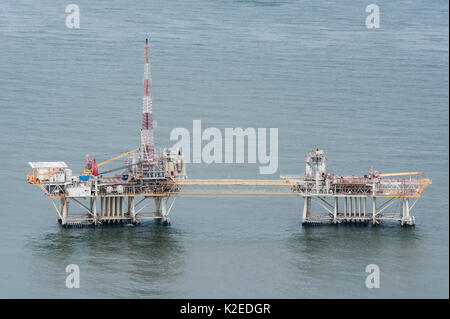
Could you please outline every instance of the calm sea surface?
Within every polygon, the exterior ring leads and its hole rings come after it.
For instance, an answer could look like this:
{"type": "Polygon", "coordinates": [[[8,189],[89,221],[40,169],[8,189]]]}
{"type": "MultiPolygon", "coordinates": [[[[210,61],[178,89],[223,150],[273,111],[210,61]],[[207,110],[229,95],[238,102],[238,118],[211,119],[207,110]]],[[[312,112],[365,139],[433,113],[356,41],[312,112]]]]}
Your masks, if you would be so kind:
{"type": "Polygon", "coordinates": [[[0,297],[99,298],[247,297],[308,298],[448,297],[449,279],[449,109],[449,64],[448,1],[377,1],[381,12],[380,30],[365,28],[365,8],[371,1],[169,1],[79,1],[81,29],[67,29],[65,23],[67,2],[49,1],[0,1],[0,193],[0,297]],[[401,228],[397,224],[378,227],[301,227],[301,197],[212,197],[179,196],[171,213],[171,226],[150,222],[134,227],[64,229],[59,226],[53,206],[38,188],[27,184],[28,161],[65,161],[76,173],[82,170],[86,153],[103,160],[139,146],[143,65],[143,42],[147,35],[151,38],[154,115],[157,122],[155,137],[158,148],[171,146],[170,131],[177,127],[192,128],[192,120],[201,119],[203,127],[279,128],[279,170],[273,175],[259,175],[258,164],[189,164],[189,178],[278,178],[280,174],[302,174],[306,152],[312,147],[322,147],[328,154],[328,171],[343,174],[366,174],[371,166],[382,172],[394,172],[424,170],[433,181],[413,210],[417,224],[415,228],[401,228]],[[65,288],[66,265],[78,264],[81,272],[81,289],[65,288]],[[381,272],[380,289],[365,288],[366,265],[377,264],[381,272]]]}

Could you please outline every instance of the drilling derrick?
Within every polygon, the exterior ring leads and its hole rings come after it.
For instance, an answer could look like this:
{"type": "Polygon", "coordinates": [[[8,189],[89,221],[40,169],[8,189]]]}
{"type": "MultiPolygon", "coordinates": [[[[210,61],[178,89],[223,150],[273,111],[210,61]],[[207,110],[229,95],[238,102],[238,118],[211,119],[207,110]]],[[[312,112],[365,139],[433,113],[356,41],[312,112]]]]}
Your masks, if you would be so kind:
{"type": "Polygon", "coordinates": [[[146,39],[145,49],[144,54],[145,54],[144,77],[143,107],[142,114],[141,144],[141,163],[156,163],[156,157],[154,143],[153,127],[152,104],[151,82],[150,71],[149,47],[148,43],[148,39],[146,39]]]}

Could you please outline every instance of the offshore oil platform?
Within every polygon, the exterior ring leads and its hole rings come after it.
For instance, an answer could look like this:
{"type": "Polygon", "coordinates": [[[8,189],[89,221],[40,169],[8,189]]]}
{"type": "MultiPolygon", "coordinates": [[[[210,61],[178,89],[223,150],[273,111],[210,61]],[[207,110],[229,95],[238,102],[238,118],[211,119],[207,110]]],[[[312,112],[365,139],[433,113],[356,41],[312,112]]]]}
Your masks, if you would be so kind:
{"type": "Polygon", "coordinates": [[[86,155],[86,163],[84,172],[75,176],[64,162],[28,162],[33,171],[27,175],[28,183],[39,186],[50,199],[57,213],[57,219],[64,226],[102,225],[114,223],[139,223],[144,220],[157,219],[169,224],[169,215],[178,194],[214,194],[295,195],[304,197],[302,224],[322,224],[363,223],[376,225],[383,221],[398,221],[402,225],[414,226],[416,220],[410,213],[424,190],[431,184],[431,180],[424,177],[424,172],[388,173],[380,173],[371,169],[368,174],[360,177],[329,174],[326,169],[326,156],[323,150],[311,150],[307,155],[305,172],[301,175],[283,175],[278,179],[267,180],[259,179],[244,180],[240,179],[187,179],[183,150],[166,149],[158,156],[155,150],[153,124],[149,49],[148,38],[145,43],[144,88],[142,115],[141,146],[100,163],[86,155]],[[125,157],[125,165],[99,173],[100,169],[105,165],[125,157]],[[81,209],[81,213],[69,213],[70,201],[81,209]],[[150,206],[154,207],[152,212],[143,211],[150,206]],[[316,203],[317,211],[312,211],[312,203],[316,203]],[[110,177],[105,175],[119,171],[110,177]]]}

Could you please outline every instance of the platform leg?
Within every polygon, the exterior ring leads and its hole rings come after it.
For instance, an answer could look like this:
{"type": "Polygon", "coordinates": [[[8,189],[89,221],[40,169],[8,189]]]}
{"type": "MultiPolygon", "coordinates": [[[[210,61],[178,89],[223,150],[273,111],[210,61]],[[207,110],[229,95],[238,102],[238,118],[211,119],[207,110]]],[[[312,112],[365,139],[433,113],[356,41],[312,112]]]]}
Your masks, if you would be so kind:
{"type": "Polygon", "coordinates": [[[337,224],[338,207],[339,199],[338,197],[334,197],[334,206],[333,223],[336,224],[337,224]]]}
{"type": "Polygon", "coordinates": [[[111,208],[111,197],[107,197],[105,198],[106,202],[106,216],[108,217],[110,216],[111,208]]]}
{"type": "Polygon", "coordinates": [[[62,225],[66,225],[67,224],[68,210],[68,201],[65,197],[63,200],[62,218],[62,225]]]}
{"type": "Polygon", "coordinates": [[[115,206],[116,199],[115,197],[111,197],[111,216],[113,217],[115,216],[116,204],[115,206]]]}
{"type": "Polygon", "coordinates": [[[310,216],[311,202],[311,197],[307,197],[309,196],[305,197],[304,198],[304,205],[302,219],[302,223],[306,223],[310,216]]]}
{"type": "Polygon", "coordinates": [[[360,219],[361,215],[361,211],[362,201],[362,197],[359,197],[358,200],[358,216],[360,219]]]}
{"type": "Polygon", "coordinates": [[[97,198],[96,197],[92,198],[91,212],[92,210],[94,217],[94,224],[97,225],[97,198]]]}
{"type": "Polygon", "coordinates": [[[128,211],[132,220],[132,221],[134,224],[136,220],[135,207],[135,197],[129,196],[128,199],[128,211]]]}
{"type": "Polygon", "coordinates": [[[363,209],[363,213],[364,217],[366,217],[366,213],[367,201],[367,197],[364,197],[363,209]]]}
{"type": "MultiPolygon", "coordinates": [[[[64,205],[65,198],[64,200],[64,198],[60,198],[60,208],[59,212],[62,216],[64,205]]],[[[61,220],[60,215],[57,215],[57,218],[58,222],[62,222],[62,218],[61,220]]]]}
{"type": "Polygon", "coordinates": [[[372,222],[374,226],[376,223],[376,197],[373,197],[372,200],[372,222]]]}
{"type": "Polygon", "coordinates": [[[120,214],[123,219],[124,216],[124,197],[120,197],[120,214]]]}
{"type": "Polygon", "coordinates": [[[157,197],[156,199],[155,197],[155,201],[156,213],[155,211],[156,216],[161,217],[163,221],[163,222],[167,223],[171,222],[170,221],[167,214],[166,205],[168,197],[157,197]]]}
{"type": "Polygon", "coordinates": [[[100,200],[100,214],[102,217],[105,216],[105,197],[101,197],[100,200]]]}
{"type": "Polygon", "coordinates": [[[346,197],[344,197],[344,215],[345,219],[347,217],[348,207],[348,198],[346,197]]]}
{"type": "Polygon", "coordinates": [[[353,198],[351,197],[349,197],[349,207],[350,217],[354,216],[353,215],[353,198]]]}
{"type": "Polygon", "coordinates": [[[400,211],[401,219],[401,224],[402,226],[406,224],[407,225],[412,226],[415,224],[414,217],[410,216],[409,198],[402,198],[401,201],[401,207],[400,211]]]}

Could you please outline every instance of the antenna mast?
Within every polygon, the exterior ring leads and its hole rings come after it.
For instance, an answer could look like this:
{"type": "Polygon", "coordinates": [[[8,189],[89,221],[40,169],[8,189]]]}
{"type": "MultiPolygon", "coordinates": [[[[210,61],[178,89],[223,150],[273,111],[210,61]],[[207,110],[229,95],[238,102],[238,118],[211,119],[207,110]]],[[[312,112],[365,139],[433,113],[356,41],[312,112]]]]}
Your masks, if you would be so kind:
{"type": "Polygon", "coordinates": [[[150,71],[149,47],[148,43],[148,39],[146,39],[145,49],[144,54],[145,54],[144,75],[144,84],[143,103],[142,118],[141,141],[141,161],[143,162],[152,163],[156,162],[156,157],[154,143],[153,125],[152,106],[151,80],[150,71]]]}

